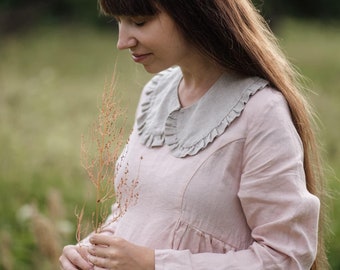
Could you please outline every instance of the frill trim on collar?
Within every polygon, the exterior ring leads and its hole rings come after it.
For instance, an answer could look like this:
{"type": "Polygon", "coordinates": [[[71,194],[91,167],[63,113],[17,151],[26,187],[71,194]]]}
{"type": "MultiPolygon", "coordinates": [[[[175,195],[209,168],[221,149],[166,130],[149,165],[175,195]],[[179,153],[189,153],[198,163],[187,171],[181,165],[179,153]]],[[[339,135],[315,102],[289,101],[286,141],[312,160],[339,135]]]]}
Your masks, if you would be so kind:
{"type": "Polygon", "coordinates": [[[227,128],[234,120],[240,116],[251,96],[268,85],[268,82],[258,77],[245,77],[234,74],[224,74],[218,80],[200,100],[191,106],[186,108],[181,108],[177,94],[178,85],[182,77],[181,72],[179,68],[171,68],[155,76],[145,87],[143,101],[140,106],[140,112],[137,121],[137,127],[142,143],[148,147],[152,147],[161,146],[165,144],[170,148],[173,155],[180,158],[187,156],[191,156],[206,148],[216,138],[224,133],[227,128]]]}
{"type": "Polygon", "coordinates": [[[170,68],[157,74],[148,82],[144,88],[141,100],[137,121],[138,134],[140,135],[141,143],[148,147],[163,146],[165,141],[164,127],[165,121],[170,111],[180,109],[180,105],[177,96],[177,88],[182,76],[178,68],[170,68]]]}

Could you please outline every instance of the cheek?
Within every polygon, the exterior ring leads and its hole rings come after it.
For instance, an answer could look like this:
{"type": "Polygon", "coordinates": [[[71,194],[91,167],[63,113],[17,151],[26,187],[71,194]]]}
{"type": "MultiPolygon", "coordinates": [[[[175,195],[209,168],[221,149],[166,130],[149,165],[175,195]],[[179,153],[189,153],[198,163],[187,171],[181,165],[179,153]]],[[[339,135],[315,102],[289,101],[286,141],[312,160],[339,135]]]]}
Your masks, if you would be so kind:
{"type": "Polygon", "coordinates": [[[178,49],[176,50],[184,51],[188,50],[191,46],[187,40],[181,33],[177,31],[173,31],[170,36],[169,34],[168,37],[168,44],[171,44],[172,47],[178,49]]]}
{"type": "Polygon", "coordinates": [[[192,51],[192,48],[185,43],[180,40],[172,40],[174,41],[167,43],[172,45],[168,46],[171,51],[173,57],[181,59],[182,58],[189,55],[192,51]]]}

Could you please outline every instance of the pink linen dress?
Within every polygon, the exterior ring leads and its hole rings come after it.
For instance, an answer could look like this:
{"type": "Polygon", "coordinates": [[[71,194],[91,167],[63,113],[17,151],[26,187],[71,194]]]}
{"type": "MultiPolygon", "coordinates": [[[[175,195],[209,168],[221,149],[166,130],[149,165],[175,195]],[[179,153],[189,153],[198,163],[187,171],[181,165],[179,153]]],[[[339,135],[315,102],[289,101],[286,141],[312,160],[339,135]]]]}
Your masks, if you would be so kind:
{"type": "MultiPolygon", "coordinates": [[[[303,151],[300,139],[292,122],[288,106],[282,94],[269,86],[267,82],[257,77],[248,78],[235,74],[224,74],[198,102],[187,108],[181,108],[177,94],[177,88],[182,76],[180,68],[171,68],[156,76],[145,86],[137,113],[137,120],[128,142],[117,165],[116,187],[122,178],[129,182],[138,178],[138,199],[118,221],[109,225],[113,234],[139,245],[155,248],[155,270],[294,270],[309,270],[316,256],[319,206],[319,200],[307,191],[303,166],[303,151]]],[[[118,210],[114,205],[113,214],[118,210]]]]}

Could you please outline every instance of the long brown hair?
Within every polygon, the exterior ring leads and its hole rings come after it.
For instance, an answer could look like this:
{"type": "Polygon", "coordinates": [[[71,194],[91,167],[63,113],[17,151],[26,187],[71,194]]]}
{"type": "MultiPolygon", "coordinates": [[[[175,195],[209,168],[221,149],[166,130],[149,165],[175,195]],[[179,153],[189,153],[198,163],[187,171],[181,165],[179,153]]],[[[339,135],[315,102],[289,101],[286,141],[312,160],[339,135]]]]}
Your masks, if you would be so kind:
{"type": "Polygon", "coordinates": [[[324,181],[318,148],[314,133],[314,125],[312,111],[302,93],[303,88],[300,75],[286,58],[279,46],[277,40],[265,21],[249,0],[211,0],[207,1],[195,0],[99,0],[99,5],[102,12],[107,15],[128,15],[132,16],[139,15],[155,15],[162,9],[171,16],[183,34],[199,51],[223,67],[248,75],[261,77],[267,80],[284,95],[289,105],[293,121],[303,143],[304,149],[304,168],[306,176],[307,187],[310,192],[321,199],[321,211],[319,223],[319,236],[317,257],[311,270],[325,270],[329,268],[325,249],[324,234],[326,221],[324,181]]]}

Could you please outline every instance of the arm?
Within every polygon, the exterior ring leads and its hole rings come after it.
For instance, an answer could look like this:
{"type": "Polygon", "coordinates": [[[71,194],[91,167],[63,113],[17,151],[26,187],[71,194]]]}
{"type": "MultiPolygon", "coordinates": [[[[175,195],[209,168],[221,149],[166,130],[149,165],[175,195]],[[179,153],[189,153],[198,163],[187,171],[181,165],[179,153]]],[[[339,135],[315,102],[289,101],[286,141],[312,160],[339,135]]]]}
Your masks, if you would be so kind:
{"type": "Polygon", "coordinates": [[[239,199],[248,224],[252,232],[253,243],[248,249],[228,252],[224,254],[214,254],[210,253],[192,254],[188,251],[164,250],[155,250],[156,270],[184,269],[201,270],[213,269],[218,270],[270,270],[295,270],[300,269],[309,270],[315,258],[316,252],[319,203],[318,199],[307,191],[303,166],[303,152],[300,139],[291,121],[288,109],[282,96],[267,89],[261,91],[251,98],[242,115],[242,121],[247,121],[247,129],[243,157],[243,172],[240,180],[239,199]]]}

